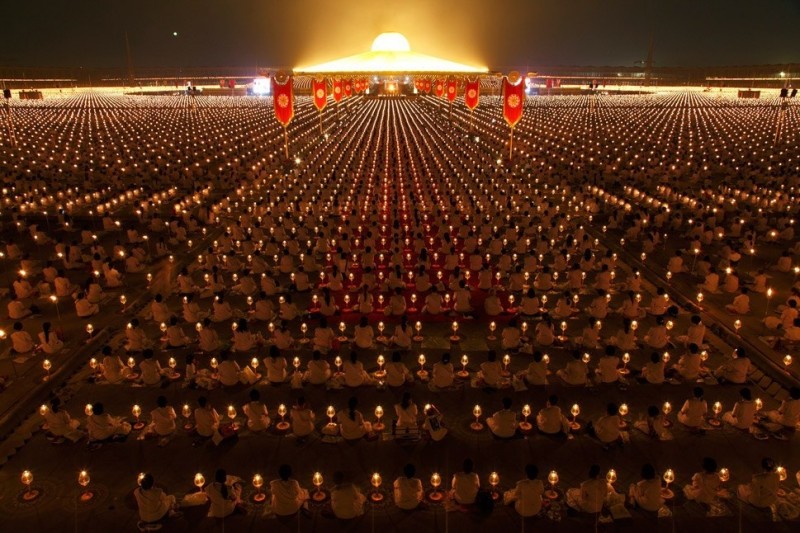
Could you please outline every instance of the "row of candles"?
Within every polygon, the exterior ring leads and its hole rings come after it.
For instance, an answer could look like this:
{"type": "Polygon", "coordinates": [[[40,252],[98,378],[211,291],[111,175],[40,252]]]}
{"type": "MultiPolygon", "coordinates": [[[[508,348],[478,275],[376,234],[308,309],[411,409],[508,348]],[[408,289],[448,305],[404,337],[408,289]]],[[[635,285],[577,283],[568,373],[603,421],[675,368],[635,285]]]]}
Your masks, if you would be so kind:
{"type": "MultiPolygon", "coordinates": [[[[20,481],[25,488],[22,497],[27,501],[35,500],[41,494],[40,490],[33,486],[34,476],[31,470],[24,470],[20,476],[20,481]]],[[[82,502],[90,501],[95,495],[88,489],[91,479],[88,470],[80,470],[77,479],[78,484],[83,490],[79,497],[82,502]]],[[[315,489],[312,499],[320,501],[326,499],[323,487],[324,479],[322,472],[316,471],[312,476],[311,481],[315,489]]],[[[430,485],[433,490],[427,497],[434,501],[441,501],[445,496],[438,490],[442,483],[442,476],[437,472],[433,472],[430,478],[430,485]]],[[[557,499],[559,494],[556,488],[560,480],[557,470],[552,470],[548,473],[547,481],[551,487],[545,492],[545,497],[549,499],[557,499]]],[[[661,495],[666,499],[674,498],[674,493],[669,487],[675,480],[675,472],[671,467],[664,471],[662,478],[665,484],[661,495]]],[[[384,497],[379,491],[383,481],[380,472],[374,472],[370,478],[370,483],[374,490],[369,497],[375,502],[383,501],[384,497]]],[[[264,479],[261,474],[255,473],[252,478],[251,483],[256,492],[253,496],[253,500],[259,503],[264,501],[266,497],[262,491],[264,484],[264,479]]],[[[494,470],[488,477],[488,482],[493,492],[497,492],[500,481],[500,475],[494,470]]],[[[201,491],[206,484],[206,479],[202,472],[197,472],[193,477],[193,485],[201,491]]],[[[717,473],[721,482],[726,484],[730,479],[730,470],[726,467],[721,467],[717,473]]],[[[607,471],[605,478],[608,484],[612,486],[618,479],[616,470],[612,468],[607,471]]],[[[788,476],[785,466],[778,466],[775,470],[781,482],[785,481],[788,476]]],[[[145,475],[142,471],[137,477],[137,484],[140,484],[145,475]]]]}

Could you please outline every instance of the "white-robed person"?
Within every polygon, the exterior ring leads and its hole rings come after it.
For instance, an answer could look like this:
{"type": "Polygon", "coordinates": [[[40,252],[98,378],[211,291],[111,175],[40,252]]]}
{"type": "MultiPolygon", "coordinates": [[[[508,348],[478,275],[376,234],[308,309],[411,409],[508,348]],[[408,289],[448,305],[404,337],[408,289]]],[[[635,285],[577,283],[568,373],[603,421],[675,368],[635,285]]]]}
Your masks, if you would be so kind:
{"type": "Polygon", "coordinates": [[[266,370],[266,375],[267,379],[270,383],[277,384],[285,382],[288,376],[287,369],[287,363],[286,358],[281,355],[280,350],[276,345],[271,345],[268,356],[263,360],[266,370]]]}
{"type": "Polygon", "coordinates": [[[777,502],[777,494],[780,483],[780,479],[779,475],[776,471],[776,466],[774,460],[767,458],[762,459],[762,472],[752,476],[750,483],[737,485],[737,495],[741,500],[758,508],[765,508],[769,507],[777,502]]]}
{"type": "Polygon", "coordinates": [[[331,372],[330,365],[326,360],[322,359],[321,354],[317,349],[312,352],[312,359],[308,362],[306,371],[303,375],[303,381],[307,382],[313,385],[321,385],[326,383],[331,377],[331,372]]]}
{"type": "Polygon", "coordinates": [[[151,524],[159,521],[166,517],[173,518],[179,517],[180,513],[176,510],[177,506],[175,495],[167,495],[161,487],[156,487],[154,483],[154,477],[147,472],[141,479],[138,486],[133,493],[137,504],[140,520],[146,524],[151,524]]]}
{"type": "Polygon", "coordinates": [[[413,335],[413,330],[410,324],[409,324],[407,315],[403,314],[401,318],[401,323],[395,326],[394,334],[389,339],[390,344],[406,350],[411,348],[413,335]]]}
{"type": "Polygon", "coordinates": [[[474,503],[480,487],[480,481],[479,477],[473,470],[474,466],[472,460],[468,458],[463,461],[462,471],[454,474],[451,483],[451,496],[458,504],[465,505],[470,505],[474,503]]]}
{"type": "Polygon", "coordinates": [[[365,370],[362,362],[358,360],[357,353],[352,351],[348,360],[344,361],[342,375],[339,377],[344,385],[353,388],[359,387],[363,385],[369,385],[373,383],[366,370],[365,370]]]}
{"type": "Polygon", "coordinates": [[[385,364],[385,376],[386,384],[392,387],[399,387],[409,383],[413,382],[414,378],[412,373],[402,361],[401,355],[399,351],[394,351],[391,357],[391,361],[385,364]]]}
{"type": "Polygon", "coordinates": [[[496,437],[503,439],[507,439],[512,437],[516,434],[517,426],[517,416],[515,412],[511,410],[512,401],[510,397],[504,397],[502,401],[503,408],[495,413],[486,420],[489,428],[496,437]]]}
{"type": "Polygon", "coordinates": [[[562,412],[558,404],[559,398],[555,395],[551,395],[548,399],[545,407],[541,409],[537,415],[536,420],[537,427],[539,431],[545,434],[553,435],[561,433],[561,434],[568,435],[570,431],[570,424],[566,417],[562,412]]]}
{"type": "Polygon", "coordinates": [[[342,519],[350,519],[355,518],[364,514],[364,505],[366,498],[356,486],[351,482],[346,481],[344,473],[340,471],[336,471],[333,477],[334,485],[331,490],[331,510],[336,517],[342,519]]]}
{"type": "Polygon", "coordinates": [[[241,484],[236,482],[228,476],[224,469],[219,469],[215,472],[214,481],[206,486],[204,490],[210,502],[208,516],[214,518],[224,518],[234,513],[242,503],[241,496],[242,489],[241,484]]]}
{"type": "Polygon", "coordinates": [[[64,437],[75,443],[82,438],[83,434],[79,429],[80,423],[78,419],[72,419],[67,411],[61,408],[61,400],[55,396],[50,403],[50,407],[45,411],[43,416],[47,425],[47,429],[48,433],[56,437],[64,437]]]}
{"type": "Polygon", "coordinates": [[[371,325],[369,325],[368,320],[366,316],[362,316],[358,324],[354,329],[354,343],[358,348],[365,349],[371,348],[373,344],[374,331],[371,325]]]}
{"type": "Polygon", "coordinates": [[[42,325],[42,330],[38,335],[40,344],[39,345],[43,352],[48,355],[54,355],[60,352],[64,345],[63,341],[58,336],[58,335],[51,331],[52,327],[50,322],[44,322],[42,325]]]}
{"type": "Polygon", "coordinates": [[[800,387],[795,386],[790,389],[789,398],[783,400],[778,410],[767,411],[763,414],[769,422],[783,428],[794,430],[800,420],[800,387]]]}
{"type": "Polygon", "coordinates": [[[423,500],[424,496],[424,492],[421,480],[415,477],[416,471],[415,466],[409,463],[404,466],[403,471],[403,475],[398,477],[393,484],[394,500],[397,507],[404,510],[415,510],[423,500]]]}
{"type": "Polygon", "coordinates": [[[251,432],[258,432],[266,430],[270,426],[271,422],[266,405],[261,400],[260,392],[255,388],[250,391],[249,396],[250,401],[242,407],[247,419],[247,425],[251,432]]]}
{"type": "Polygon", "coordinates": [[[664,501],[662,495],[661,481],[656,475],[655,468],[650,464],[646,464],[642,466],[641,475],[642,479],[636,483],[630,485],[628,494],[630,503],[635,506],[650,512],[657,512],[663,505],[664,501]]]}
{"type": "Polygon", "coordinates": [[[397,419],[396,420],[396,426],[397,431],[405,431],[418,428],[418,406],[412,401],[411,394],[412,393],[405,391],[402,396],[401,401],[394,406],[397,419]]]}
{"type": "Polygon", "coordinates": [[[433,386],[439,389],[445,389],[451,387],[454,382],[454,378],[455,374],[453,365],[450,361],[450,353],[444,353],[441,358],[441,360],[433,365],[432,382],[433,386]]]}
{"type": "Polygon", "coordinates": [[[208,402],[205,396],[198,397],[198,407],[194,410],[195,430],[200,437],[208,438],[212,437],[219,427],[220,418],[217,412],[208,402]]]}
{"type": "Polygon", "coordinates": [[[538,515],[542,507],[542,497],[544,490],[544,486],[541,480],[537,479],[538,475],[538,468],[532,464],[525,465],[525,478],[517,482],[514,489],[505,492],[503,499],[505,504],[509,504],[513,503],[516,511],[523,517],[529,517],[538,515]]]}
{"type": "Polygon", "coordinates": [[[163,439],[169,438],[176,431],[176,422],[177,416],[175,410],[169,405],[166,397],[162,395],[157,397],[156,404],[156,408],[151,411],[150,415],[151,423],[145,432],[147,434],[152,434],[163,439]]]}
{"type": "Polygon", "coordinates": [[[346,440],[351,441],[359,440],[372,431],[371,423],[364,420],[362,413],[357,410],[358,402],[357,398],[354,396],[348,400],[348,408],[340,411],[335,417],[339,423],[339,428],[341,437],[346,440]]]}
{"type": "Polygon", "coordinates": [[[286,464],[282,464],[278,470],[278,478],[271,481],[270,486],[272,512],[279,516],[291,516],[298,512],[305,504],[309,497],[308,491],[302,488],[297,480],[292,478],[292,470],[290,466],[286,464]]]}
{"type": "Polygon", "coordinates": [[[290,415],[292,433],[297,437],[301,439],[306,437],[314,431],[314,424],[315,416],[313,412],[307,404],[303,396],[297,398],[297,403],[292,408],[290,415]]]}
{"type": "Polygon", "coordinates": [[[118,436],[128,435],[131,430],[131,424],[123,420],[122,417],[112,417],[104,411],[104,407],[102,403],[96,403],[92,405],[92,414],[87,417],[87,428],[88,436],[90,441],[103,441],[118,436]]]}

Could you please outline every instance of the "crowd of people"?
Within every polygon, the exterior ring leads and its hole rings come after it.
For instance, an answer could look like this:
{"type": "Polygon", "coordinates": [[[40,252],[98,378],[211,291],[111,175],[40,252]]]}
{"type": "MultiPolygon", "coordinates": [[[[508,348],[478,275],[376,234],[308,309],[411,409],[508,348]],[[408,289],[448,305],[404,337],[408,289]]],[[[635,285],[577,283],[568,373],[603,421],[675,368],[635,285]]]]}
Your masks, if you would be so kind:
{"type": "MultiPolygon", "coordinates": [[[[722,349],[709,341],[708,320],[751,334],[767,327],[761,358],[794,344],[800,337],[795,235],[796,148],[787,138],[778,161],[761,142],[769,133],[756,119],[759,108],[685,92],[667,96],[620,97],[588,111],[580,97],[554,98],[531,108],[518,129],[515,157],[509,161],[491,109],[479,109],[472,132],[463,116],[462,132],[452,131],[434,99],[362,99],[351,105],[342,122],[320,138],[310,103],[304,101],[292,126],[294,160],[282,165],[279,129],[254,120],[248,99],[229,99],[244,108],[208,105],[194,117],[209,137],[230,136],[242,144],[215,150],[207,143],[175,137],[174,118],[191,111],[168,107],[164,131],[147,131],[145,124],[163,111],[160,100],[83,96],[61,107],[62,115],[80,117],[80,106],[120,106],[130,144],[151,147],[142,155],[120,154],[116,144],[64,156],[74,167],[61,182],[23,167],[9,173],[11,224],[4,228],[4,260],[14,265],[7,302],[11,356],[58,366],[73,339],[63,336],[61,313],[75,320],[73,335],[121,310],[120,330],[89,361],[91,382],[119,389],[137,388],[148,402],[142,430],[97,400],[84,407],[86,422],[81,424],[57,396],[40,409],[53,441],[87,439],[93,450],[136,431],[167,447],[178,433],[180,415],[191,428],[195,447],[234,438],[241,432],[290,434],[301,441],[317,436],[334,442],[380,439],[382,435],[447,443],[455,420],[469,418],[499,439],[556,435],[594,439],[606,450],[629,442],[631,429],[660,442],[702,432],[724,425],[760,439],[792,440],[800,417],[800,388],[786,389],[777,401],[757,389],[754,359],[744,344],[722,349]],[[436,406],[435,397],[472,389],[502,392],[487,418],[478,404],[454,413],[436,406]],[[692,131],[662,131],[662,143],[644,142],[637,128],[688,107],[697,113],[692,131]],[[672,391],[657,402],[611,401],[611,393],[662,389],[665,383],[682,396],[672,424],[672,391]],[[571,391],[588,389],[599,395],[592,406],[606,406],[578,432],[580,408],[571,391]],[[362,407],[366,390],[395,390],[398,398],[383,424],[383,406],[362,407]],[[350,391],[346,407],[306,402],[308,391],[350,391]],[[705,398],[710,387],[734,385],[740,398],[728,409],[705,398]],[[612,138],[588,142],[600,122],[620,128],[612,138]],[[181,406],[165,391],[171,384],[187,392],[181,406]],[[532,406],[526,391],[546,390],[546,402],[532,406]],[[268,408],[265,390],[290,391],[268,408]],[[448,347],[425,348],[430,336],[451,341],[448,347]],[[552,113],[562,113],[572,129],[556,125],[552,113]],[[647,104],[666,111],[657,119],[644,111],[647,104]],[[726,159],[745,159],[740,169],[726,159]],[[77,185],[87,179],[97,191],[77,185]]],[[[563,494],[569,507],[591,513],[627,501],[651,512],[661,508],[661,478],[650,463],[628,494],[617,494],[595,464],[579,490],[563,494]]],[[[220,469],[205,489],[213,517],[233,513],[242,503],[241,483],[220,469]]],[[[525,517],[540,513],[543,486],[532,463],[515,489],[502,496],[525,517]]],[[[276,514],[294,514],[309,497],[283,464],[270,492],[276,514]]],[[[346,475],[337,471],[330,496],[334,515],[345,519],[362,513],[365,497],[346,475]]],[[[136,492],[144,522],[174,512],[176,504],[145,475],[136,492]]],[[[761,508],[773,504],[775,460],[764,459],[765,479],[738,487],[739,498],[761,508]]],[[[412,464],[394,484],[395,503],[410,510],[426,498],[412,464]]],[[[470,460],[452,480],[452,500],[473,505],[482,486],[470,460]]],[[[72,131],[63,127],[36,139],[38,155],[65,142],[72,131]]],[[[684,494],[706,504],[715,493],[698,474],[684,494]]],[[[8,159],[19,160],[22,148],[2,145],[8,159]]],[[[118,120],[110,113],[101,115],[108,132],[118,120]]],[[[703,461],[704,472],[718,474],[714,460],[703,461]]],[[[782,362],[793,378],[791,357],[782,362]]]]}

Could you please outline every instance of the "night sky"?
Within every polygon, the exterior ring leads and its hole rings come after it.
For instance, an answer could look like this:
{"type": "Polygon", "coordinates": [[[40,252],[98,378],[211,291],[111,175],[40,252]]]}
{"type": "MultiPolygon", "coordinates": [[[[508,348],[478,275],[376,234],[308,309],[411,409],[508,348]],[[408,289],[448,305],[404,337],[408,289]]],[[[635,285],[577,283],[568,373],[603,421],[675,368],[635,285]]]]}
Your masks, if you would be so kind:
{"type": "Polygon", "coordinates": [[[519,67],[530,65],[629,65],[645,59],[650,35],[654,37],[656,66],[694,66],[779,63],[800,63],[800,0],[330,0],[45,0],[41,1],[5,0],[2,15],[4,19],[0,66],[125,67],[124,31],[128,31],[134,67],[183,66],[290,66],[320,62],[367,50],[374,36],[383,31],[403,32],[417,51],[496,68],[519,67]]]}

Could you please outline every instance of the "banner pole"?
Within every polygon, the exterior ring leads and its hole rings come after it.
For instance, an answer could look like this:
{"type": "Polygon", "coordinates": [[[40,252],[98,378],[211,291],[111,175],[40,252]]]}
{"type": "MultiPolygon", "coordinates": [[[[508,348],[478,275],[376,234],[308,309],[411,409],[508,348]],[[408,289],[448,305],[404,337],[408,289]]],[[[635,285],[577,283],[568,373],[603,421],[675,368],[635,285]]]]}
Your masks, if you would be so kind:
{"type": "Polygon", "coordinates": [[[286,124],[284,124],[284,128],[285,148],[285,156],[288,161],[289,156],[288,147],[288,130],[286,124]]]}
{"type": "Polygon", "coordinates": [[[511,160],[513,156],[513,132],[514,130],[513,125],[510,130],[509,154],[509,160],[511,160]]]}
{"type": "Polygon", "coordinates": [[[323,132],[322,115],[322,110],[320,110],[319,113],[319,121],[320,133],[322,136],[323,132]]]}
{"type": "Polygon", "coordinates": [[[472,132],[474,128],[474,109],[471,109],[470,116],[471,116],[470,125],[470,132],[472,132]]]}

